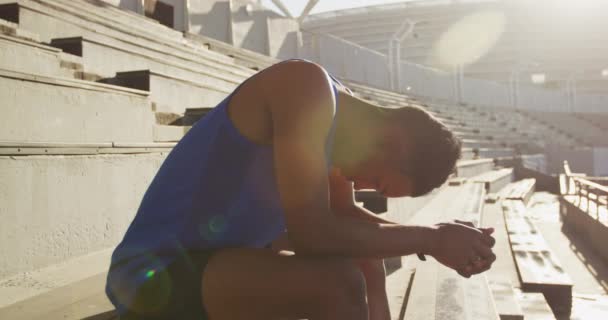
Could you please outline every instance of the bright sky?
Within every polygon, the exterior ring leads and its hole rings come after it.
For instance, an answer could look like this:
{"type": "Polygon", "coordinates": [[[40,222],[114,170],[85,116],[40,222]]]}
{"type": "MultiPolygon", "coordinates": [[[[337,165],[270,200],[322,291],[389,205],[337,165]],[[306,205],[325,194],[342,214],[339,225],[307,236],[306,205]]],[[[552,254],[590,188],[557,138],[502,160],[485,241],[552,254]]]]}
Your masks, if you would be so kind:
{"type": "MultiPolygon", "coordinates": [[[[412,0],[320,0],[311,13],[317,13],[342,9],[375,5],[387,3],[391,3],[411,1],[412,0]]],[[[282,0],[283,3],[295,17],[299,16],[308,1],[306,0],[282,0]]],[[[262,0],[262,3],[269,8],[275,8],[271,0],[262,0]]]]}

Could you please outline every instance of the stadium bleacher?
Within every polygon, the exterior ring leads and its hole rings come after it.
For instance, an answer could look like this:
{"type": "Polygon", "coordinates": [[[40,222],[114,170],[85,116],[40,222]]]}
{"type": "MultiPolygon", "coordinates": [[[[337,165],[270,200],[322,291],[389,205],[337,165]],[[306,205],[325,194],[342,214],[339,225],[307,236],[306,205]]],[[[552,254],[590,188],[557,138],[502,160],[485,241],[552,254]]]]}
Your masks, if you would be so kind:
{"type": "MultiPolygon", "coordinates": [[[[133,215],[143,191],[167,153],[189,128],[245,79],[273,63],[276,59],[198,35],[184,34],[163,26],[151,19],[91,0],[26,0],[14,1],[2,0],[0,6],[0,106],[5,125],[0,128],[0,160],[25,165],[34,155],[36,163],[24,176],[37,174],[36,168],[55,168],[70,160],[73,169],[66,169],[62,180],[81,179],[80,194],[59,194],[60,208],[34,215],[32,208],[11,204],[15,214],[51,224],[54,219],[70,224],[73,214],[88,206],[72,199],[85,194],[87,199],[112,195],[112,189],[135,168],[144,168],[132,174],[138,185],[119,190],[123,196],[110,205],[92,208],[85,212],[104,219],[80,219],[67,232],[79,233],[70,242],[79,244],[74,248],[60,241],[56,231],[35,230],[37,242],[25,245],[10,242],[28,254],[23,260],[0,263],[0,319],[117,319],[103,291],[108,249],[115,245],[133,215]],[[60,243],[51,247],[40,246],[46,240],[60,243]],[[61,275],[70,274],[79,269],[73,280],[61,275]],[[89,232],[100,239],[86,238],[89,232]]],[[[345,79],[345,83],[359,97],[386,107],[416,105],[428,110],[455,132],[463,141],[463,156],[450,183],[433,192],[414,214],[401,222],[431,224],[442,220],[463,219],[486,225],[484,214],[491,209],[496,217],[507,217],[506,228],[496,230],[504,240],[500,251],[516,259],[503,265],[504,270],[519,277],[506,279],[485,274],[467,281],[433,261],[419,262],[409,257],[402,259],[401,268],[388,276],[393,319],[522,319],[535,314],[549,317],[569,315],[572,304],[572,283],[526,216],[526,204],[535,183],[526,180],[516,183],[513,169],[496,167],[493,159],[537,152],[549,144],[575,145],[583,141],[590,144],[605,143],[607,119],[585,114],[575,118],[561,115],[459,105],[392,92],[345,79]],[[493,205],[483,204],[488,193],[497,195],[499,201],[493,205]],[[581,122],[595,126],[593,133],[579,130],[581,122]],[[553,267],[540,270],[533,264],[553,267]]],[[[384,199],[387,217],[399,217],[399,208],[411,205],[410,199],[384,199]]],[[[17,193],[40,195],[32,190],[41,186],[30,186],[17,193]]],[[[16,176],[8,188],[19,190],[21,184],[16,176]]],[[[51,178],[43,188],[55,188],[59,185],[51,178]]],[[[23,229],[23,221],[15,219],[8,221],[23,229]]],[[[23,202],[38,200],[28,196],[23,202]]]]}

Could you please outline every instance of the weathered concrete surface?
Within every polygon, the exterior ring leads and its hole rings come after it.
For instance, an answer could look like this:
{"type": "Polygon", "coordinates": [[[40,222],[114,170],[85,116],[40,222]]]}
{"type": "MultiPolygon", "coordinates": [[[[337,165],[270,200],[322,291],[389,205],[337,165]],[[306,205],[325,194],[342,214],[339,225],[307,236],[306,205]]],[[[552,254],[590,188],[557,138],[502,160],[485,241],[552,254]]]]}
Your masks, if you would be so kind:
{"type": "Polygon", "coordinates": [[[553,314],[542,293],[526,293],[518,292],[518,300],[522,307],[526,320],[555,320],[556,318],[553,314]]]}
{"type": "MultiPolygon", "coordinates": [[[[592,247],[584,241],[586,234],[572,230],[568,230],[567,226],[563,225],[559,214],[560,206],[558,196],[543,192],[534,194],[529,205],[528,214],[544,238],[554,254],[558,257],[565,271],[569,274],[573,281],[573,291],[579,294],[595,295],[602,294],[608,294],[608,265],[592,247]]],[[[606,242],[604,245],[601,251],[605,251],[606,242]]]]}
{"type": "Polygon", "coordinates": [[[59,267],[53,266],[56,270],[36,273],[37,278],[47,283],[54,277],[65,277],[72,276],[71,281],[58,285],[54,284],[46,291],[41,291],[29,298],[19,299],[16,303],[6,306],[0,307],[0,318],[5,319],[17,320],[52,319],[77,320],[114,310],[114,307],[106,297],[104,291],[106,279],[106,270],[100,270],[100,266],[106,269],[109,263],[109,251],[100,255],[106,257],[101,261],[97,261],[99,265],[93,265],[89,263],[100,259],[88,259],[89,265],[81,263],[86,259],[81,258],[78,262],[70,261],[59,267]],[[89,274],[83,277],[84,273],[80,268],[85,268],[89,274]],[[47,276],[42,279],[42,275],[47,276]]]}
{"type": "Polygon", "coordinates": [[[64,75],[60,67],[59,50],[55,48],[8,36],[0,35],[0,69],[4,69],[29,73],[34,73],[43,75],[58,76],[64,75]]]}
{"type": "Polygon", "coordinates": [[[572,308],[572,281],[557,257],[550,249],[530,218],[526,213],[525,205],[521,201],[505,200],[502,204],[512,250],[518,268],[522,290],[529,292],[542,292],[556,315],[569,316],[572,308]]]}
{"type": "Polygon", "coordinates": [[[602,257],[605,262],[608,263],[608,250],[606,250],[606,243],[608,243],[608,209],[603,206],[596,208],[593,201],[587,202],[585,198],[579,199],[578,196],[563,196],[561,199],[561,212],[564,222],[564,226],[576,234],[588,244],[598,255],[602,257]],[[599,209],[597,215],[600,218],[598,219],[586,212],[588,206],[593,215],[597,214],[595,209],[599,209]]]}
{"type": "Polygon", "coordinates": [[[22,272],[27,272],[116,245],[134,216],[144,193],[166,155],[162,153],[136,155],[0,157],[0,207],[0,232],[3,236],[0,246],[0,279],[22,272]]]}
{"type": "Polygon", "coordinates": [[[105,77],[113,76],[117,72],[121,72],[145,69],[151,69],[155,71],[190,81],[217,87],[219,89],[229,90],[254,72],[242,72],[238,70],[226,70],[218,63],[202,59],[187,59],[167,53],[154,52],[144,47],[139,47],[132,44],[118,41],[114,39],[106,39],[98,34],[87,37],[59,38],[53,39],[52,44],[76,55],[81,55],[85,69],[85,71],[105,77]],[[74,48],[79,50],[70,50],[74,48]]]}
{"type": "Polygon", "coordinates": [[[180,114],[184,114],[187,109],[205,107],[212,108],[226,98],[237,85],[233,85],[220,87],[198,82],[193,82],[186,79],[160,73],[155,71],[143,70],[144,71],[122,72],[110,79],[104,79],[103,82],[137,89],[150,91],[150,99],[154,104],[156,112],[164,112],[180,114]]]}
{"type": "Polygon", "coordinates": [[[227,43],[233,44],[232,25],[231,0],[216,0],[214,1],[190,1],[189,12],[190,32],[194,34],[203,35],[227,43]]]}
{"type": "Polygon", "coordinates": [[[492,291],[498,312],[502,320],[509,320],[522,319],[523,312],[513,291],[513,287],[520,287],[518,274],[511,250],[502,210],[500,203],[487,204],[487,202],[484,206],[482,226],[487,227],[492,227],[496,230],[493,235],[496,241],[496,243],[493,249],[497,258],[492,267],[487,273],[488,282],[492,291]]]}
{"type": "Polygon", "coordinates": [[[153,142],[152,126],[155,120],[146,92],[75,80],[61,79],[0,70],[0,88],[2,123],[0,127],[0,136],[3,140],[16,141],[79,142],[153,142]]]}
{"type": "Polygon", "coordinates": [[[492,159],[480,159],[478,160],[464,160],[458,162],[457,173],[457,177],[473,177],[475,176],[491,170],[495,167],[492,159]]]}
{"type": "Polygon", "coordinates": [[[20,1],[19,19],[21,28],[39,34],[42,41],[49,42],[55,38],[84,37],[100,41],[105,44],[129,48],[150,54],[154,54],[168,61],[178,60],[183,61],[197,61],[203,65],[219,68],[217,70],[227,74],[234,72],[247,72],[248,70],[234,64],[231,58],[185,42],[181,34],[167,36],[160,32],[151,34],[147,19],[131,19],[129,23],[115,19],[111,15],[102,17],[84,12],[79,8],[75,8],[73,3],[66,6],[65,2],[59,3],[55,1],[42,0],[38,2],[28,1],[20,1]]]}
{"type": "MultiPolygon", "coordinates": [[[[417,262],[416,272],[405,312],[405,319],[498,319],[498,314],[495,308],[492,295],[487,283],[485,275],[479,275],[466,280],[451,270],[434,261],[417,262]]],[[[409,222],[416,224],[428,224],[442,220],[460,219],[467,220],[479,225],[484,192],[483,185],[478,183],[468,183],[461,186],[447,186],[426,206],[415,215],[409,222]],[[444,208],[450,208],[449,212],[444,208]]]]}
{"type": "Polygon", "coordinates": [[[494,193],[500,190],[508,184],[513,181],[513,168],[505,168],[503,169],[499,169],[480,174],[471,179],[475,182],[483,183],[487,193],[494,193]]]}
{"type": "MultiPolygon", "coordinates": [[[[48,301],[48,297],[55,297],[55,293],[59,291],[64,287],[69,286],[95,276],[107,273],[113,248],[108,248],[64,261],[39,269],[31,271],[24,271],[10,277],[0,280],[0,319],[13,319],[13,317],[7,317],[5,313],[10,310],[19,311],[26,308],[28,304],[23,302],[38,297],[35,301],[48,301]]],[[[83,297],[103,291],[105,283],[100,280],[81,287],[77,290],[73,290],[68,296],[64,295],[61,299],[55,298],[53,308],[65,306],[83,297]]],[[[45,310],[29,310],[29,312],[40,312],[45,310]]],[[[41,307],[35,304],[28,307],[41,307]]]]}

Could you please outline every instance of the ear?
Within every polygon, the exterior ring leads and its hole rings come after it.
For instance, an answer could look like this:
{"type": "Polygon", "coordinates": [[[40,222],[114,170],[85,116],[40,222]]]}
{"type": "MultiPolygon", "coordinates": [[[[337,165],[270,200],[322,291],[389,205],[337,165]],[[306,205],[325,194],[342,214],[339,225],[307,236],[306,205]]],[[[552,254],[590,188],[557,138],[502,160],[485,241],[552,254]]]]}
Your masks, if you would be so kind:
{"type": "Polygon", "coordinates": [[[409,149],[409,144],[407,136],[403,127],[394,123],[389,123],[384,129],[383,137],[381,143],[379,143],[379,152],[383,154],[383,158],[389,160],[402,162],[401,161],[406,158],[407,153],[407,149],[409,149]]]}

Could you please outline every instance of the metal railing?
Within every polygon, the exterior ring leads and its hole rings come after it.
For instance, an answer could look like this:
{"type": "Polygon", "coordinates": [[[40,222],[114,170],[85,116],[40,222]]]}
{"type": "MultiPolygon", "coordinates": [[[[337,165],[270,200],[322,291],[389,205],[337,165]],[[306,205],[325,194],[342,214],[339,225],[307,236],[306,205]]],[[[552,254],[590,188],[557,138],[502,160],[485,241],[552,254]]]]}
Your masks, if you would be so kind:
{"type": "Polygon", "coordinates": [[[572,199],[574,204],[578,206],[582,210],[586,211],[593,218],[603,224],[608,225],[608,186],[603,185],[593,181],[605,181],[605,178],[588,177],[582,174],[577,174],[572,172],[567,161],[564,161],[564,167],[565,187],[562,191],[564,196],[574,196],[572,199]]]}

